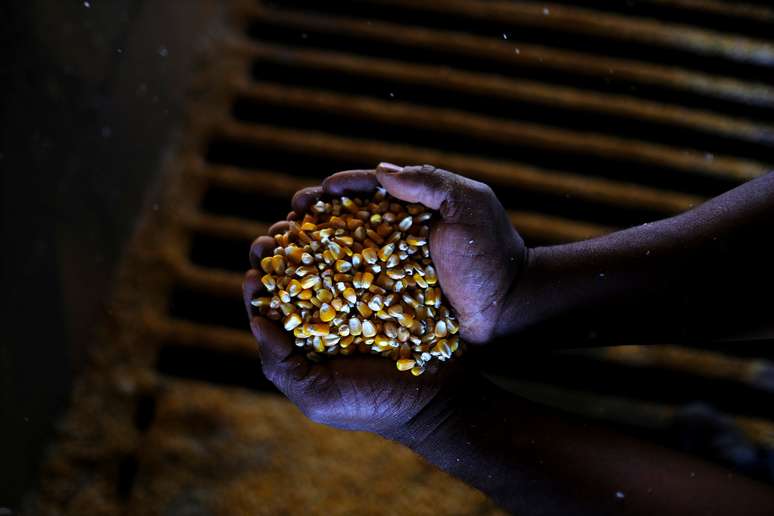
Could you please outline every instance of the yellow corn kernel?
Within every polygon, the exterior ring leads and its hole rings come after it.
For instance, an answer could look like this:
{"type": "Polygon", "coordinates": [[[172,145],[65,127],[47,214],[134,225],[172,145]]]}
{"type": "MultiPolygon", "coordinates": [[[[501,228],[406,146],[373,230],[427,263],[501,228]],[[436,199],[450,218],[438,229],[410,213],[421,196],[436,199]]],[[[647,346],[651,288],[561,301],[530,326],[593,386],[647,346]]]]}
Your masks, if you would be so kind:
{"type": "Polygon", "coordinates": [[[376,329],[373,323],[369,320],[364,320],[362,323],[362,335],[367,338],[375,337],[376,333],[376,329]]]}
{"type": "Polygon", "coordinates": [[[425,245],[428,241],[423,237],[411,235],[410,235],[406,237],[406,243],[412,246],[416,246],[417,247],[425,245]]]}
{"type": "Polygon", "coordinates": [[[260,297],[251,300],[251,305],[258,308],[264,308],[269,307],[269,306],[271,302],[271,298],[269,297],[260,297]]]}
{"type": "Polygon", "coordinates": [[[307,231],[312,232],[317,230],[317,226],[314,224],[310,222],[305,222],[301,225],[300,229],[304,231],[307,231]]]}
{"type": "Polygon", "coordinates": [[[325,289],[321,289],[316,292],[316,296],[315,297],[324,303],[330,303],[333,298],[333,296],[330,291],[330,290],[325,289]]]}
{"type": "Polygon", "coordinates": [[[379,249],[378,254],[379,259],[383,262],[387,261],[388,259],[393,253],[395,249],[395,245],[392,243],[385,245],[379,249]]]}
{"type": "Polygon", "coordinates": [[[262,284],[263,284],[267,291],[273,291],[276,287],[276,283],[274,277],[269,274],[265,274],[261,279],[262,284]]]}
{"type": "Polygon", "coordinates": [[[285,261],[282,256],[276,255],[272,257],[272,265],[273,269],[276,274],[283,274],[285,270],[285,261]]]}
{"type": "Polygon", "coordinates": [[[312,336],[323,336],[329,334],[330,328],[328,324],[322,323],[304,323],[304,331],[312,336]]]}
{"type": "Polygon", "coordinates": [[[399,304],[392,304],[392,305],[388,307],[387,311],[390,316],[397,318],[401,318],[405,315],[404,314],[403,306],[399,304]]]}
{"type": "Polygon", "coordinates": [[[354,317],[349,319],[348,324],[350,331],[351,336],[358,336],[362,334],[362,324],[360,320],[354,317]]]}
{"type": "Polygon", "coordinates": [[[425,268],[425,273],[424,278],[428,285],[435,285],[437,282],[437,275],[435,269],[432,265],[427,265],[425,268]]]}
{"type": "Polygon", "coordinates": [[[359,208],[355,202],[351,199],[347,197],[342,197],[341,199],[342,205],[345,209],[351,213],[356,213],[359,209],[359,208]]]}
{"type": "Polygon", "coordinates": [[[346,223],[341,217],[334,215],[329,218],[328,224],[336,228],[344,228],[346,227],[346,223]]]}
{"type": "Polygon", "coordinates": [[[456,321],[451,319],[447,319],[446,322],[447,329],[449,334],[454,335],[458,333],[459,329],[459,327],[456,321]]]}
{"type": "Polygon", "coordinates": [[[367,289],[370,287],[374,279],[374,275],[370,272],[366,272],[368,271],[362,273],[361,286],[362,288],[367,289]]]}
{"type": "Polygon", "coordinates": [[[310,265],[314,263],[314,257],[310,254],[308,252],[304,252],[301,256],[301,263],[305,264],[306,265],[310,265]]]}
{"type": "Polygon", "coordinates": [[[337,260],[335,263],[335,267],[337,271],[344,273],[348,272],[352,269],[352,265],[351,263],[344,260],[337,260]]]}
{"type": "Polygon", "coordinates": [[[354,338],[353,334],[342,338],[339,342],[340,347],[345,348],[349,347],[354,341],[355,336],[354,338]]]}
{"type": "Polygon", "coordinates": [[[288,331],[292,330],[297,327],[301,324],[302,320],[299,314],[295,312],[292,312],[284,319],[283,324],[284,328],[288,331]]]}
{"type": "Polygon", "coordinates": [[[376,335],[375,340],[375,344],[378,346],[383,347],[387,347],[392,345],[393,341],[392,339],[384,335],[379,334],[381,335],[376,335]]]}
{"type": "Polygon", "coordinates": [[[405,371],[410,370],[416,366],[416,360],[404,358],[397,361],[396,366],[399,371],[405,371]]]}
{"type": "Polygon", "coordinates": [[[309,274],[313,274],[317,272],[317,268],[311,265],[305,265],[296,268],[295,273],[297,276],[302,277],[309,275],[309,274]]]}
{"type": "Polygon", "coordinates": [[[299,281],[295,279],[291,279],[287,285],[287,291],[290,296],[294,297],[300,294],[300,292],[304,289],[299,281]]]}
{"type": "Polygon", "coordinates": [[[446,337],[448,333],[447,329],[446,322],[442,320],[440,320],[436,322],[435,326],[434,333],[436,337],[441,338],[446,337]]]}
{"type": "Polygon", "coordinates": [[[368,302],[368,306],[371,310],[376,311],[382,310],[384,306],[384,301],[380,295],[373,295],[368,302]]]}
{"type": "Polygon", "coordinates": [[[302,290],[297,296],[299,300],[303,300],[307,301],[313,297],[314,293],[311,289],[305,289],[307,290],[302,290]]]}
{"type": "Polygon", "coordinates": [[[342,310],[346,305],[344,301],[340,298],[339,299],[338,297],[333,299],[330,303],[335,310],[338,311],[342,311],[342,310]]]}
{"type": "Polygon", "coordinates": [[[368,263],[372,264],[376,263],[378,259],[378,255],[376,250],[372,248],[364,248],[362,252],[363,259],[368,263]]]}
{"type": "Polygon", "coordinates": [[[340,335],[328,333],[330,334],[324,336],[323,339],[324,344],[326,347],[330,347],[334,346],[339,343],[341,339],[340,335]]]}
{"type": "Polygon", "coordinates": [[[416,273],[412,276],[417,285],[421,288],[427,288],[428,284],[422,276],[416,273]]]}
{"type": "Polygon", "coordinates": [[[416,366],[411,369],[411,373],[413,376],[417,376],[421,375],[425,371],[424,367],[416,366]]]}
{"type": "Polygon", "coordinates": [[[260,263],[261,267],[265,273],[271,273],[274,271],[272,263],[272,257],[265,257],[261,259],[260,263]]]}
{"type": "Polygon", "coordinates": [[[395,280],[399,280],[404,278],[405,277],[405,273],[406,272],[401,269],[394,268],[392,269],[387,269],[386,273],[388,277],[395,280]]]}
{"type": "Polygon", "coordinates": [[[281,289],[278,291],[278,295],[280,299],[283,303],[290,303],[291,301],[291,297],[289,293],[286,291],[281,289]]]}
{"type": "Polygon", "coordinates": [[[460,341],[459,337],[455,335],[448,339],[448,343],[450,348],[451,353],[455,353],[459,349],[459,345],[460,341]]]}
{"type": "Polygon", "coordinates": [[[349,287],[344,290],[342,294],[345,299],[350,303],[354,303],[353,304],[357,302],[357,296],[354,289],[350,287],[349,287]]]}
{"type": "Polygon", "coordinates": [[[320,284],[320,277],[316,275],[307,275],[302,278],[300,282],[302,287],[305,289],[310,289],[315,287],[320,284]]]}
{"type": "Polygon", "coordinates": [[[328,322],[332,320],[336,315],[336,310],[332,306],[327,303],[323,303],[320,307],[320,319],[324,322],[328,322]]]}
{"type": "Polygon", "coordinates": [[[367,304],[361,301],[357,303],[356,307],[358,311],[362,316],[367,318],[371,316],[373,312],[372,311],[367,304]]]}

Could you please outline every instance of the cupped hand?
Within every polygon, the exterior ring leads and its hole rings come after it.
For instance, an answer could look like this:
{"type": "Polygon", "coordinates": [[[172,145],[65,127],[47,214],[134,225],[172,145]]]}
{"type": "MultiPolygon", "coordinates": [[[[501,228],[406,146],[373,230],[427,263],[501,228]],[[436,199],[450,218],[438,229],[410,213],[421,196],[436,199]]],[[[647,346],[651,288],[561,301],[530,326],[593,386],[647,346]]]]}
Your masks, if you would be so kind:
{"type": "Polygon", "coordinates": [[[505,210],[488,185],[429,165],[400,167],[382,162],[376,170],[356,170],[339,172],[325,179],[321,187],[311,187],[297,192],[292,201],[294,213],[303,213],[310,205],[323,196],[368,195],[381,185],[393,196],[406,202],[420,203],[439,213],[431,228],[429,246],[442,290],[457,313],[462,339],[472,343],[483,343],[493,338],[508,293],[526,265],[527,247],[512,225],[505,210]]]}
{"type": "MultiPolygon", "coordinates": [[[[450,401],[457,388],[465,384],[463,368],[454,361],[439,365],[431,364],[425,373],[417,377],[397,370],[394,361],[379,356],[359,355],[340,356],[314,363],[294,346],[290,334],[277,323],[256,314],[249,301],[265,293],[258,270],[260,258],[271,255],[276,245],[274,238],[263,235],[254,242],[251,251],[251,261],[254,268],[247,272],[243,284],[243,297],[250,320],[251,330],[258,343],[264,375],[313,421],[343,429],[374,432],[386,437],[409,443],[434,425],[434,419],[450,401]]],[[[269,233],[274,234],[287,230],[287,221],[273,225],[269,233]]]]}

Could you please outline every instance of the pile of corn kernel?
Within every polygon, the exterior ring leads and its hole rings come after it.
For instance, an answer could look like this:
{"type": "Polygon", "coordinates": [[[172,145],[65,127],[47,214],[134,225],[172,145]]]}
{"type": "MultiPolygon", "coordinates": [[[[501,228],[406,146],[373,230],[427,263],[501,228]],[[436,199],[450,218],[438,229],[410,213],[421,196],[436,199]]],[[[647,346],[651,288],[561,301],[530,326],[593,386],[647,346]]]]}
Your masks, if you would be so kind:
{"type": "Polygon", "coordinates": [[[414,376],[422,374],[431,360],[444,361],[462,352],[458,323],[439,286],[428,246],[430,211],[420,204],[408,204],[397,201],[380,188],[371,200],[343,197],[326,202],[318,201],[301,221],[291,221],[289,229],[283,234],[274,235],[277,245],[272,255],[261,259],[262,283],[269,295],[255,298],[251,302],[265,317],[282,321],[285,329],[293,332],[296,346],[308,350],[307,357],[317,362],[324,355],[348,355],[356,352],[378,354],[394,360],[399,371],[411,371],[414,376]]]}

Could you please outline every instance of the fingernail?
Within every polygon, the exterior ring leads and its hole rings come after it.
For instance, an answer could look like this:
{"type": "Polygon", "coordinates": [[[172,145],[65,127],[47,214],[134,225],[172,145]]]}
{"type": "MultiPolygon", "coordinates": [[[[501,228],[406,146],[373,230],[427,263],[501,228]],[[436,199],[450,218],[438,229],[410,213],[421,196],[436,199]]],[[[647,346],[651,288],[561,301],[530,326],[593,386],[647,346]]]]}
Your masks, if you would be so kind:
{"type": "Polygon", "coordinates": [[[401,172],[404,168],[391,163],[381,162],[377,168],[384,172],[389,173],[394,173],[401,172]]]}

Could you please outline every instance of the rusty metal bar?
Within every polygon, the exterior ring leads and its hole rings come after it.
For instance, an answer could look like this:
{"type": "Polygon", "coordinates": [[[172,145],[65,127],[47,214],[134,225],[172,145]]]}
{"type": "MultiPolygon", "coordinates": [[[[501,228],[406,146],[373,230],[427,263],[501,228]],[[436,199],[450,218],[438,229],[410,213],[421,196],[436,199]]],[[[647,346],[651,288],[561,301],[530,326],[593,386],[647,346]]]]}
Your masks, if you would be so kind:
{"type": "MultiPolygon", "coordinates": [[[[670,425],[678,407],[661,403],[636,401],[624,398],[580,391],[542,383],[522,381],[499,380],[511,389],[529,398],[569,412],[603,421],[615,422],[652,430],[665,428],[670,425]]],[[[774,446],[774,423],[768,420],[728,414],[736,423],[745,435],[755,443],[770,447],[774,446]]]]}
{"type": "MultiPolygon", "coordinates": [[[[532,212],[510,211],[509,215],[512,222],[525,236],[553,242],[572,241],[590,238],[614,231],[616,228],[584,223],[532,212]]],[[[262,171],[254,173],[250,171],[243,171],[229,167],[213,167],[203,169],[201,173],[211,179],[214,183],[242,190],[260,192],[264,195],[290,199],[293,193],[300,188],[319,183],[313,179],[300,179],[284,182],[281,174],[262,171]]],[[[230,217],[216,216],[200,212],[185,215],[182,220],[189,228],[215,235],[226,235],[238,238],[252,239],[266,232],[271,222],[259,223],[230,217]]]]}
{"type": "Polygon", "coordinates": [[[710,161],[706,157],[706,153],[690,149],[684,149],[588,132],[579,132],[549,127],[537,124],[502,120],[450,109],[432,108],[406,102],[389,101],[264,82],[252,82],[240,93],[256,101],[323,111],[333,114],[351,114],[381,123],[403,124],[426,129],[448,131],[488,141],[498,141],[504,144],[529,144],[535,147],[595,155],[604,158],[624,159],[668,167],[688,173],[701,173],[741,181],[749,180],[772,170],[774,166],[733,157],[715,155],[710,161]]]}
{"type": "Polygon", "coordinates": [[[371,3],[388,4],[396,8],[416,8],[444,13],[452,13],[475,19],[494,20],[554,29],[564,32],[584,34],[620,40],[626,40],[669,48],[746,63],[768,66],[774,65],[774,46],[769,42],[702,29],[691,26],[612,14],[596,10],[560,4],[528,1],[508,2],[493,0],[482,2],[473,2],[461,0],[447,0],[440,4],[431,0],[370,0],[371,3]]]}
{"type": "Polygon", "coordinates": [[[572,194],[585,199],[616,205],[627,205],[655,209],[668,213],[674,213],[690,208],[699,198],[635,185],[539,169],[515,163],[472,157],[466,155],[399,144],[387,144],[377,141],[360,139],[356,140],[334,136],[325,133],[287,129],[267,125],[230,122],[217,129],[222,135],[240,141],[253,142],[323,156],[345,157],[375,164],[382,160],[392,160],[399,163],[430,163],[469,175],[477,179],[498,184],[561,194],[572,194]]]}
{"type": "Polygon", "coordinates": [[[214,349],[242,354],[255,354],[257,350],[254,339],[247,330],[247,321],[244,331],[202,324],[154,315],[146,317],[143,322],[146,329],[162,343],[172,343],[201,348],[214,349]]]}
{"type": "Polygon", "coordinates": [[[668,369],[704,377],[728,380],[748,385],[761,389],[760,374],[765,368],[772,368],[772,364],[760,359],[746,359],[729,356],[721,353],[669,345],[653,345],[649,346],[628,345],[604,348],[583,350],[577,353],[602,360],[635,366],[668,369]]]}
{"type": "Polygon", "coordinates": [[[742,17],[757,21],[769,22],[774,21],[774,10],[761,6],[749,4],[744,4],[740,2],[730,2],[719,0],[639,0],[640,3],[647,3],[672,7],[690,10],[703,11],[709,13],[730,16],[742,17]]]}
{"type": "Polygon", "coordinates": [[[453,90],[460,93],[499,97],[505,101],[516,100],[583,111],[591,111],[681,127],[721,135],[728,138],[774,146],[774,126],[756,123],[743,119],[628,96],[609,93],[601,93],[526,80],[460,70],[438,65],[421,65],[314,49],[294,48],[257,41],[240,48],[241,52],[249,53],[252,58],[320,70],[331,71],[453,90]]]}
{"type": "Polygon", "coordinates": [[[248,14],[269,23],[290,28],[319,31],[324,33],[341,34],[375,40],[397,45],[436,49],[441,48],[461,54],[484,59],[495,59],[506,64],[528,63],[533,66],[552,68],[572,73],[597,77],[614,76],[637,82],[691,92],[709,97],[722,98],[753,105],[774,107],[774,88],[764,83],[753,83],[720,76],[688,71],[676,68],[561,50],[511,41],[506,42],[459,32],[444,31],[376,21],[365,23],[358,19],[318,14],[313,15],[285,10],[279,11],[259,5],[247,8],[248,14]]]}

